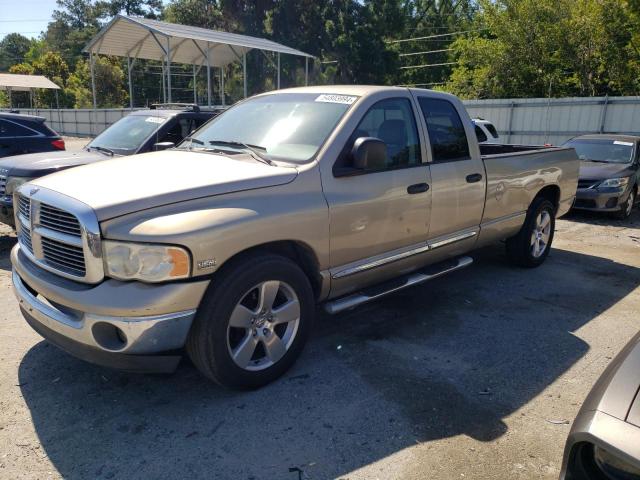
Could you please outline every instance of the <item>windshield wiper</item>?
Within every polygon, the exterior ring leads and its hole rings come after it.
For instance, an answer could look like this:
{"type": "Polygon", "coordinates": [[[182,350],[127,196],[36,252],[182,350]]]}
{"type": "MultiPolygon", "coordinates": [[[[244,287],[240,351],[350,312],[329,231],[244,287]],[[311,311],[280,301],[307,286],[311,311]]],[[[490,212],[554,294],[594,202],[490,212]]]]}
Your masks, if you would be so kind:
{"type": "Polygon", "coordinates": [[[97,146],[90,146],[87,148],[97,150],[103,153],[109,154],[110,156],[114,156],[114,152],[110,149],[105,147],[97,146]]]}
{"type": "Polygon", "coordinates": [[[249,144],[244,143],[236,141],[216,140],[211,140],[208,144],[220,145],[249,151],[249,152],[253,153],[254,158],[265,163],[269,165],[276,166],[275,162],[261,154],[260,151],[266,152],[266,148],[261,146],[249,144]]]}
{"type": "Polygon", "coordinates": [[[193,144],[200,145],[204,145],[206,144],[202,141],[193,137],[189,136],[188,136],[184,138],[184,141],[188,141],[189,143],[188,147],[190,148],[188,149],[192,149],[193,144]]]}

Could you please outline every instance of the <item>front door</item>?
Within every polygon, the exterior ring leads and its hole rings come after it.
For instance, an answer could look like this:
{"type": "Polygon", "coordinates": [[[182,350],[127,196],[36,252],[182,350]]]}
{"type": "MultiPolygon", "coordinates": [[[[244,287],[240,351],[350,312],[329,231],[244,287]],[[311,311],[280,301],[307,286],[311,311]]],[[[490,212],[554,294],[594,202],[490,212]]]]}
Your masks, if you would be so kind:
{"type": "Polygon", "coordinates": [[[406,268],[403,262],[394,261],[406,251],[418,249],[425,244],[428,229],[431,194],[429,188],[431,182],[428,164],[424,163],[419,133],[416,121],[413,101],[408,94],[394,98],[377,101],[365,113],[350,137],[338,163],[342,162],[341,167],[348,167],[351,158],[349,153],[355,139],[362,137],[375,137],[381,139],[387,146],[387,156],[385,164],[373,170],[341,175],[335,168],[330,178],[323,177],[323,189],[329,206],[332,289],[332,295],[341,294],[360,286],[397,274],[398,269],[406,268]]]}

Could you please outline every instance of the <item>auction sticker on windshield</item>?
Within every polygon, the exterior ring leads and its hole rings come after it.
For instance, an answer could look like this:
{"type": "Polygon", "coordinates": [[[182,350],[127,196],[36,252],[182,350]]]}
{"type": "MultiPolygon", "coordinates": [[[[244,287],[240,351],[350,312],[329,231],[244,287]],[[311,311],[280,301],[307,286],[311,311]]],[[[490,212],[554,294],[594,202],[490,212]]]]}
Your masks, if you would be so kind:
{"type": "Polygon", "coordinates": [[[148,117],[144,120],[147,122],[160,124],[164,122],[165,120],[164,118],[160,117],[148,117]]]}
{"type": "Polygon", "coordinates": [[[356,101],[357,97],[355,96],[340,95],[330,94],[322,94],[315,99],[316,102],[333,103],[345,104],[350,105],[356,101]]]}

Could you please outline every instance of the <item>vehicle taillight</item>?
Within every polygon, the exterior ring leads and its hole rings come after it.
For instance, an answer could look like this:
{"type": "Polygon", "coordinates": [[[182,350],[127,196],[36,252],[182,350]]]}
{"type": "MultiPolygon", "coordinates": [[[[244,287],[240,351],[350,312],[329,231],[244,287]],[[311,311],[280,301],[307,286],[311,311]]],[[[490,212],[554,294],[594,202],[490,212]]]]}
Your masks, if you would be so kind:
{"type": "Polygon", "coordinates": [[[64,140],[60,139],[56,139],[51,142],[52,146],[57,149],[61,150],[65,150],[65,144],[64,140]]]}

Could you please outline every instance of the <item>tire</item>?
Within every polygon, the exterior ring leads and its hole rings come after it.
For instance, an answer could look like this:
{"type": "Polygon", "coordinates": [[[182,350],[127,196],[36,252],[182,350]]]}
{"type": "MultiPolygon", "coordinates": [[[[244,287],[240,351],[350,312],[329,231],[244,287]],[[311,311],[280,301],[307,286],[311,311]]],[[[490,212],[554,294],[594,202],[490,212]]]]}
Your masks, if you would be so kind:
{"type": "Polygon", "coordinates": [[[628,197],[626,202],[621,206],[621,210],[615,213],[615,217],[620,220],[624,220],[628,219],[631,214],[634,205],[636,201],[636,188],[634,187],[631,191],[628,197]]]}
{"type": "Polygon", "coordinates": [[[544,198],[537,198],[532,203],[527,213],[524,224],[518,234],[506,240],[506,249],[509,260],[516,265],[529,268],[537,267],[543,263],[548,255],[553,241],[555,226],[555,209],[553,204],[548,200],[544,198]]]}
{"type": "Polygon", "coordinates": [[[199,307],[186,343],[187,353],[198,370],[205,376],[223,386],[236,389],[254,389],[273,381],[285,373],[293,364],[300,354],[312,327],[315,310],[313,292],[308,277],[295,263],[285,257],[269,254],[251,255],[224,267],[212,281],[199,307]]]}

